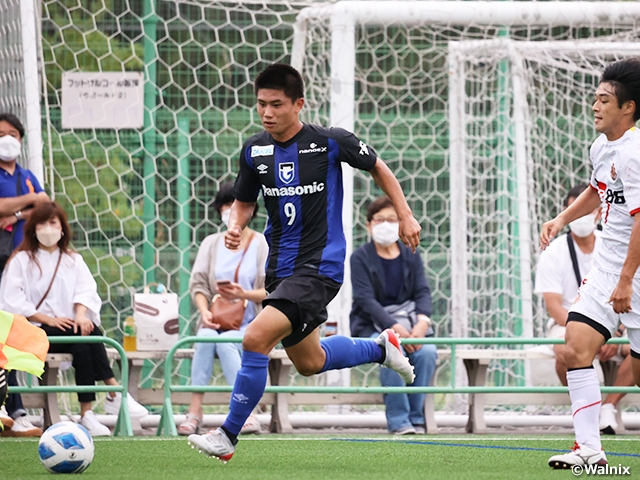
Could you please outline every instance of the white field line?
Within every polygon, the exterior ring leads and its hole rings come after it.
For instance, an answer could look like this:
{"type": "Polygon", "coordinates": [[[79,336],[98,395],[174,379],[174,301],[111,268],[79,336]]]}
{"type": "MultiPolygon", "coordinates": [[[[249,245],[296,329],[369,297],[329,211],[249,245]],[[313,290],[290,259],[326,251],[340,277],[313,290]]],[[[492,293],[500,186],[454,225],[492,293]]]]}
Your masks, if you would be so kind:
{"type": "MultiPolygon", "coordinates": [[[[296,441],[346,441],[353,440],[358,441],[387,442],[391,441],[404,442],[467,442],[471,444],[479,444],[496,441],[507,442],[533,442],[562,441],[573,442],[575,437],[545,435],[541,436],[504,437],[496,436],[489,437],[457,436],[452,437],[427,435],[417,435],[397,437],[389,436],[368,437],[364,436],[342,436],[329,434],[325,436],[316,437],[310,436],[263,436],[241,437],[240,442],[265,441],[269,442],[296,441]]],[[[183,442],[187,445],[187,438],[177,437],[106,437],[94,438],[94,442],[124,442],[128,441],[155,442],[183,442]]],[[[626,435],[602,439],[608,442],[627,442],[640,440],[640,436],[634,435],[626,435]]],[[[10,442],[35,442],[34,438],[11,438],[10,442]]]]}

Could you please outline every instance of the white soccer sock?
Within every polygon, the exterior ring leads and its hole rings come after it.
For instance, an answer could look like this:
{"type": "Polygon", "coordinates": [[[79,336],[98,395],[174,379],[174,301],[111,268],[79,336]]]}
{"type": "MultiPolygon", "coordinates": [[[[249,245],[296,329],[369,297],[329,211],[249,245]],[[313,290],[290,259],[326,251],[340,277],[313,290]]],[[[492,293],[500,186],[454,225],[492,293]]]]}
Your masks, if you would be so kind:
{"type": "Polygon", "coordinates": [[[585,369],[573,370],[567,372],[567,378],[569,391],[572,404],[572,410],[576,441],[581,446],[586,446],[597,451],[601,451],[601,443],[599,427],[599,415],[601,403],[601,395],[597,372],[592,368],[585,369]]]}

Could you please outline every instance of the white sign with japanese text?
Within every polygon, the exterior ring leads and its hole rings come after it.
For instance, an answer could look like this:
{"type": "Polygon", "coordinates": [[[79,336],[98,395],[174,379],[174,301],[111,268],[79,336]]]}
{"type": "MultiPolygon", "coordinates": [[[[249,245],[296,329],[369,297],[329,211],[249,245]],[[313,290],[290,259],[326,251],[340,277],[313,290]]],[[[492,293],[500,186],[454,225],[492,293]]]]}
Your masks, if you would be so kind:
{"type": "Polygon", "coordinates": [[[75,129],[111,129],[142,128],[144,119],[144,77],[142,72],[64,72],[62,78],[62,128],[75,129]]]}

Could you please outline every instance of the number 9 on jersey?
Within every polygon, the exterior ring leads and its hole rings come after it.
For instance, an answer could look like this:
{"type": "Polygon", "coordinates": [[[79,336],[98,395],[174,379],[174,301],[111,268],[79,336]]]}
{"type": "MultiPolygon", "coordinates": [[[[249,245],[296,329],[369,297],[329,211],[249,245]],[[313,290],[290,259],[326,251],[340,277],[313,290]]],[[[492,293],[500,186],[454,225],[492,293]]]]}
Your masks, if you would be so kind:
{"type": "Polygon", "coordinates": [[[284,213],[288,220],[287,225],[291,226],[294,222],[296,217],[296,208],[294,204],[290,202],[288,202],[284,204],[284,213]]]}

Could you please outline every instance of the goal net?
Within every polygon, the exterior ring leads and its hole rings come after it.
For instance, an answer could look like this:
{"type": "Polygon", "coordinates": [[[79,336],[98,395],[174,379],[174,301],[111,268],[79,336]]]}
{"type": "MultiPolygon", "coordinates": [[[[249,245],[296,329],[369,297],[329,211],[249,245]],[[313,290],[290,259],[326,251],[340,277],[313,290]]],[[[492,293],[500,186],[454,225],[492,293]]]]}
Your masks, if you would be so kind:
{"type": "MultiPolygon", "coordinates": [[[[590,172],[589,147],[597,135],[593,127],[591,105],[600,74],[607,63],[640,54],[637,44],[640,22],[638,6],[624,12],[608,8],[614,5],[515,2],[511,3],[385,2],[347,2],[331,7],[308,8],[299,16],[293,62],[304,71],[309,109],[323,122],[352,129],[374,146],[395,172],[423,229],[421,245],[434,300],[434,317],[439,337],[520,337],[543,336],[547,318],[542,301],[531,292],[538,251],[538,234],[541,223],[557,214],[570,187],[588,180],[590,172]]],[[[380,193],[366,173],[353,173],[354,245],[366,240],[364,213],[367,202],[380,193]]],[[[492,362],[489,381],[499,385],[522,385],[540,380],[521,361],[492,362]]],[[[552,366],[543,376],[543,383],[556,378],[552,366]]],[[[447,379],[447,371],[439,371],[438,380],[447,379]]]]}
{"type": "MultiPolygon", "coordinates": [[[[423,229],[421,248],[433,297],[433,317],[437,336],[504,337],[542,335],[545,316],[540,301],[531,292],[532,273],[537,256],[536,237],[540,222],[557,212],[570,186],[589,177],[588,147],[595,137],[590,116],[590,99],[604,63],[637,53],[627,46],[638,40],[640,7],[632,2],[464,2],[464,9],[459,2],[360,2],[164,0],[40,0],[35,2],[43,96],[41,103],[45,179],[49,191],[68,213],[74,232],[73,246],[84,256],[96,278],[103,303],[102,320],[108,335],[120,340],[122,321],[131,314],[132,293],[155,281],[180,294],[181,335],[194,333],[197,315],[188,293],[188,278],[201,239],[220,228],[210,204],[221,183],[233,180],[243,140],[260,129],[251,82],[266,64],[284,61],[300,68],[307,84],[304,120],[351,129],[378,152],[396,174],[423,229]],[[144,76],[144,126],[138,129],[66,129],[61,121],[62,75],[71,72],[142,72],[144,76]],[[592,43],[606,44],[593,50],[592,43]]],[[[30,3],[7,0],[0,7],[4,43],[0,49],[0,106],[26,116],[27,96],[22,88],[20,5],[30,3]]],[[[365,208],[380,193],[367,174],[346,172],[345,233],[354,248],[366,241],[365,208]]],[[[523,384],[528,372],[520,363],[501,361],[490,367],[495,384],[523,384]]],[[[348,324],[350,291],[348,280],[332,312],[344,331],[348,324]]],[[[376,384],[377,370],[363,368],[351,375],[352,384],[376,384]]],[[[161,385],[164,364],[150,362],[142,380],[161,385]]],[[[174,364],[176,382],[190,380],[187,363],[174,364]]],[[[434,383],[449,383],[449,365],[443,361],[434,383]]],[[[438,409],[451,408],[451,398],[436,396],[438,409]]],[[[290,382],[324,382],[323,377],[308,380],[295,377],[290,382]]],[[[262,212],[255,227],[261,230],[265,218],[262,212]]],[[[225,381],[217,370],[215,381],[225,381]]]]}

